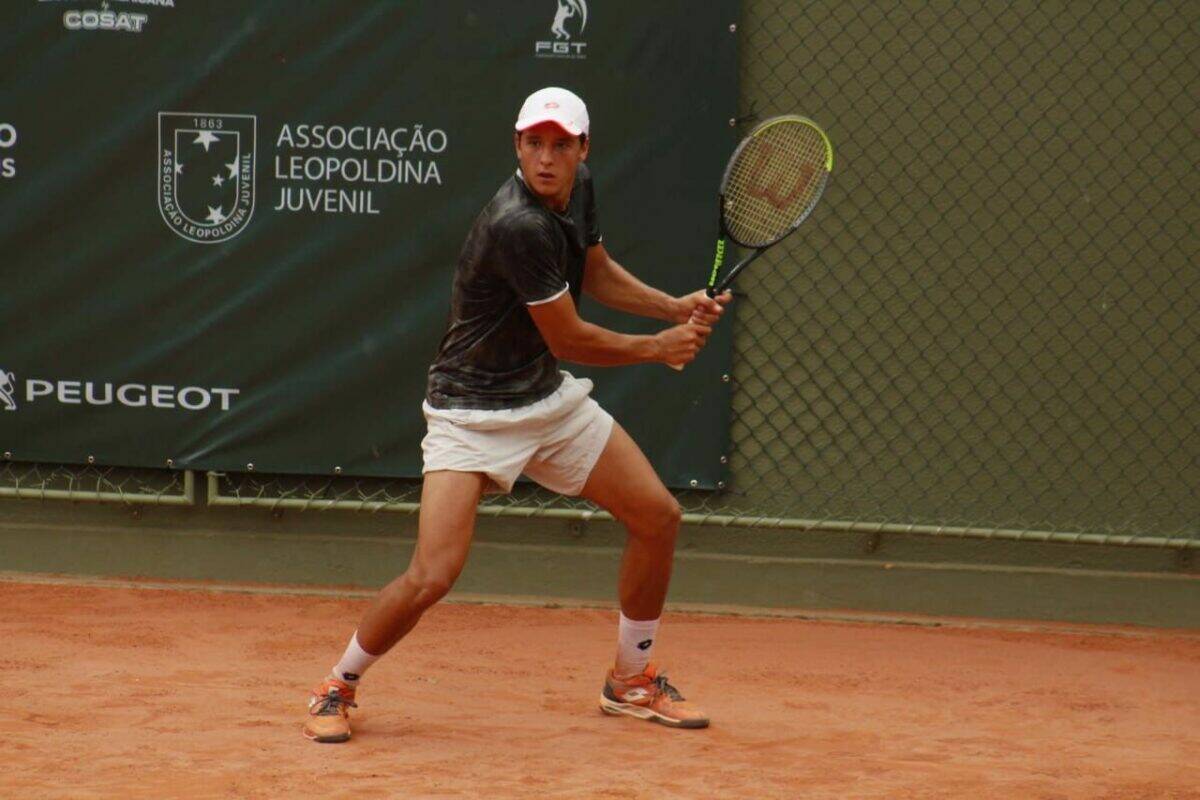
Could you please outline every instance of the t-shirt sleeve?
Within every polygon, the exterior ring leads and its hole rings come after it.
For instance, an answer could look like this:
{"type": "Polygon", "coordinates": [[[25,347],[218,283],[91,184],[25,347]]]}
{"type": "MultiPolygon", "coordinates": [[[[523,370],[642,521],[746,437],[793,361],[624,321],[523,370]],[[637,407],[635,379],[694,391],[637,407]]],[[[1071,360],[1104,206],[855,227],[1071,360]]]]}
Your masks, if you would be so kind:
{"type": "Polygon", "coordinates": [[[537,219],[527,217],[513,221],[499,238],[496,250],[496,268],[522,302],[532,304],[554,299],[568,288],[567,280],[559,261],[556,257],[557,245],[547,226],[537,219]]]}
{"type": "MultiPolygon", "coordinates": [[[[586,228],[585,232],[586,244],[590,247],[600,243],[603,238],[598,224],[595,193],[592,179],[589,169],[585,174],[583,182],[586,190],[585,224],[586,228]]],[[[581,169],[585,169],[581,164],[581,169]]]]}

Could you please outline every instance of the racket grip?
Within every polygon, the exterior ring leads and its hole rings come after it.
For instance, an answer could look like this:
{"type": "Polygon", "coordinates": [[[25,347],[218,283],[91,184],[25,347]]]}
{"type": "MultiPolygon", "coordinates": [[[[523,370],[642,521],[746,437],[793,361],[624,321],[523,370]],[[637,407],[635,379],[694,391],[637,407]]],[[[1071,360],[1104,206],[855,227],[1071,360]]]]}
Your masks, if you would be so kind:
{"type": "Polygon", "coordinates": [[[705,289],[706,294],[710,299],[715,298],[717,294],[715,288],[710,286],[705,289]]]}

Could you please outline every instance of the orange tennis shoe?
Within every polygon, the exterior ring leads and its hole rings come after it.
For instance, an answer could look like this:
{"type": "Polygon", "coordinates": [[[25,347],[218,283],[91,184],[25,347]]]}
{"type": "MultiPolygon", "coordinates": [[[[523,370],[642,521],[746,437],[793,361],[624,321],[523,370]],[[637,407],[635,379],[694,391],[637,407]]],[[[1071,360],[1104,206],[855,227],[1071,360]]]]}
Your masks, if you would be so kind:
{"type": "Polygon", "coordinates": [[[357,707],[354,701],[355,688],[342,681],[330,677],[312,691],[308,707],[308,716],[303,728],[304,735],[315,742],[326,743],[346,742],[351,736],[348,708],[357,707]]]}
{"type": "Polygon", "coordinates": [[[654,664],[649,664],[643,674],[625,678],[617,678],[612,671],[608,672],[600,701],[600,710],[613,715],[627,715],[672,727],[685,728],[705,728],[710,724],[709,716],[683,698],[677,689],[668,682],[665,671],[658,671],[654,664]]]}

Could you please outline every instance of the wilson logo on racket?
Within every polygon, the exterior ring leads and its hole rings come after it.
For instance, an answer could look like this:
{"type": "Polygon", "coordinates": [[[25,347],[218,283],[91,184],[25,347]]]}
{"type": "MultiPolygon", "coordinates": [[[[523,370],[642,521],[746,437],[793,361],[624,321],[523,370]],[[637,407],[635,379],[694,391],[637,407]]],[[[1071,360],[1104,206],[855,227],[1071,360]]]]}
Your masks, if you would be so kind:
{"type": "Polygon", "coordinates": [[[813,166],[807,164],[799,165],[794,175],[783,174],[766,175],[773,160],[777,158],[772,152],[771,145],[764,145],[759,148],[759,159],[752,173],[746,192],[747,196],[765,200],[777,209],[784,210],[803,197],[810,188],[817,171],[813,166]],[[790,181],[791,189],[786,189],[790,181]]]}

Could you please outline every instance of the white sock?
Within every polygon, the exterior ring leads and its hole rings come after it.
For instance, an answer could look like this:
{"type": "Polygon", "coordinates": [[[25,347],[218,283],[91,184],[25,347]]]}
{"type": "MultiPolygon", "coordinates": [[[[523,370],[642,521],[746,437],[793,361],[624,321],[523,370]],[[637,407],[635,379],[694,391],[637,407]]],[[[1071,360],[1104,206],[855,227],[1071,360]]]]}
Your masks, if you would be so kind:
{"type": "Polygon", "coordinates": [[[619,625],[618,648],[614,672],[618,676],[624,677],[643,673],[650,660],[651,653],[660,619],[640,621],[630,620],[621,612],[619,625]]]}
{"type": "Polygon", "coordinates": [[[368,667],[376,661],[380,656],[369,654],[359,644],[357,638],[357,632],[354,633],[341,659],[332,671],[332,676],[352,686],[356,685],[368,667]]]}

